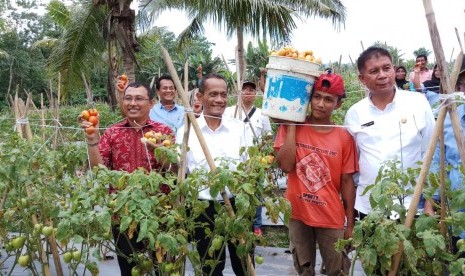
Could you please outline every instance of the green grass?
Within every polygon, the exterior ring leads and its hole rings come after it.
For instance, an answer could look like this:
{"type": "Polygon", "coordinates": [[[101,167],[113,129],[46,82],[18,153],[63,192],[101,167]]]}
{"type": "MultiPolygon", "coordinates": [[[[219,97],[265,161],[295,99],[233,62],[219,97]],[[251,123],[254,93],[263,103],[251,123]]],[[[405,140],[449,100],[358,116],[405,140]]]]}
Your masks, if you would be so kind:
{"type": "Polygon", "coordinates": [[[289,239],[288,230],[287,226],[280,225],[282,226],[262,226],[263,235],[265,242],[266,240],[265,244],[261,244],[264,246],[273,247],[288,248],[289,246],[289,239]]]}

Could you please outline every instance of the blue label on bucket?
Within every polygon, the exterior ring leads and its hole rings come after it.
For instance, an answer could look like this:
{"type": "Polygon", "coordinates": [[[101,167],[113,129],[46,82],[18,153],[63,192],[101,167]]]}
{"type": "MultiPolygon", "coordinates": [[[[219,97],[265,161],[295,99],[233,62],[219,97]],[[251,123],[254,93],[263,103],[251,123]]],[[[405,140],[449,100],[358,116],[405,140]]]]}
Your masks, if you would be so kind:
{"type": "Polygon", "coordinates": [[[263,103],[263,111],[272,117],[274,116],[278,118],[294,120],[298,117],[305,118],[311,92],[314,82],[307,79],[295,77],[287,75],[273,75],[269,74],[267,80],[265,97],[263,103]]]}
{"type": "Polygon", "coordinates": [[[279,76],[274,76],[268,79],[267,82],[268,87],[267,94],[268,97],[281,98],[285,99],[290,102],[294,101],[299,98],[301,106],[308,103],[309,97],[313,84],[313,83],[303,79],[284,75],[277,75],[279,76]]]}

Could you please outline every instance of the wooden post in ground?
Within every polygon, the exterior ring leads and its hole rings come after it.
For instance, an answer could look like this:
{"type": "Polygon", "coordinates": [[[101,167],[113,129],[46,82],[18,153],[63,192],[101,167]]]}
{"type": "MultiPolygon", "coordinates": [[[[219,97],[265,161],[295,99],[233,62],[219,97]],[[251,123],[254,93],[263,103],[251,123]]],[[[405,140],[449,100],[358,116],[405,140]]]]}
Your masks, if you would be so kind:
{"type": "Polygon", "coordinates": [[[42,132],[42,142],[45,142],[45,136],[46,128],[45,115],[43,95],[43,93],[41,93],[41,107],[40,112],[41,118],[41,122],[42,128],[41,126],[42,132]]]}
{"type": "MultiPolygon", "coordinates": [[[[431,165],[431,162],[439,135],[439,132],[443,125],[446,113],[446,109],[442,108],[439,113],[434,132],[421,169],[420,174],[416,182],[413,198],[409,207],[405,223],[406,228],[410,228],[417,210],[417,208],[427,174],[431,165]]],[[[438,67],[441,71],[441,84],[445,93],[451,93],[453,90],[451,80],[445,66],[446,62],[435,19],[434,10],[432,6],[431,0],[423,0],[426,15],[433,47],[437,61],[438,67]]],[[[447,110],[449,113],[455,137],[460,154],[462,165],[465,164],[464,138],[458,116],[455,102],[450,102],[447,100],[446,102],[448,106],[447,110]]],[[[393,260],[391,270],[389,273],[390,276],[396,275],[398,267],[403,251],[403,247],[400,242],[399,248],[399,252],[393,256],[393,260]]],[[[453,72],[454,74],[458,75],[458,72],[453,72]]],[[[461,59],[460,61],[455,61],[462,63],[461,59]]]]}
{"type": "MultiPolygon", "coordinates": [[[[55,118],[55,127],[54,140],[52,148],[55,149],[57,148],[58,139],[59,125],[59,112],[60,104],[61,84],[61,75],[62,74],[58,73],[58,85],[57,89],[58,93],[56,102],[54,107],[55,113],[54,120],[55,118]]],[[[52,100],[53,98],[53,93],[51,96],[52,100]]]]}
{"type": "MultiPolygon", "coordinates": [[[[179,95],[185,108],[191,108],[188,99],[177,74],[170,56],[167,50],[161,45],[160,46],[163,54],[163,58],[171,76],[173,79],[179,95]]],[[[193,113],[185,113],[187,114],[195,132],[205,156],[211,172],[216,171],[216,166],[208,148],[202,133],[193,113]]],[[[220,192],[223,199],[225,207],[231,219],[235,219],[235,214],[230,201],[224,189],[220,192]]],[[[255,270],[251,260],[249,254],[247,254],[247,262],[250,276],[255,276],[255,270]]],[[[246,243],[242,237],[238,239],[241,244],[246,243]]]]}

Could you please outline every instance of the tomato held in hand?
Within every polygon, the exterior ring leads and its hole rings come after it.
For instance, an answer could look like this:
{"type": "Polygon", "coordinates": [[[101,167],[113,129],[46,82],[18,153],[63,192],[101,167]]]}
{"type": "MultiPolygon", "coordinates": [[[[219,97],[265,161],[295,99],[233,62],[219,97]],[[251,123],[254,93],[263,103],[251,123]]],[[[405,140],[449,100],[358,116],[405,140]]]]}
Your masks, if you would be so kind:
{"type": "Polygon", "coordinates": [[[91,115],[88,120],[91,124],[92,123],[93,126],[96,126],[98,123],[98,117],[96,116],[91,115]]]}
{"type": "Polygon", "coordinates": [[[81,112],[81,118],[85,120],[88,120],[90,116],[90,114],[88,110],[85,110],[81,112]]]}
{"type": "Polygon", "coordinates": [[[85,130],[88,135],[90,135],[94,133],[95,133],[96,130],[94,126],[91,126],[85,129],[85,130]]]}
{"type": "Polygon", "coordinates": [[[98,114],[98,113],[97,109],[93,108],[88,110],[91,117],[92,116],[97,116],[98,114]]]}

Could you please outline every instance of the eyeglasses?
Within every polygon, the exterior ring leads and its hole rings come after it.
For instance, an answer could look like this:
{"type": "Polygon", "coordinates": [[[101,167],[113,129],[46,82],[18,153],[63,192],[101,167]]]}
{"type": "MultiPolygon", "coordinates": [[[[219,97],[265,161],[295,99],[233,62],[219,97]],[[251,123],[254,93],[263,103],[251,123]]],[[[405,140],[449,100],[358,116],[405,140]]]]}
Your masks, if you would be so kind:
{"type": "Polygon", "coordinates": [[[141,97],[134,97],[128,96],[124,96],[123,99],[124,102],[129,103],[133,102],[133,101],[138,104],[139,104],[145,101],[149,101],[150,99],[145,98],[141,97]]]}

